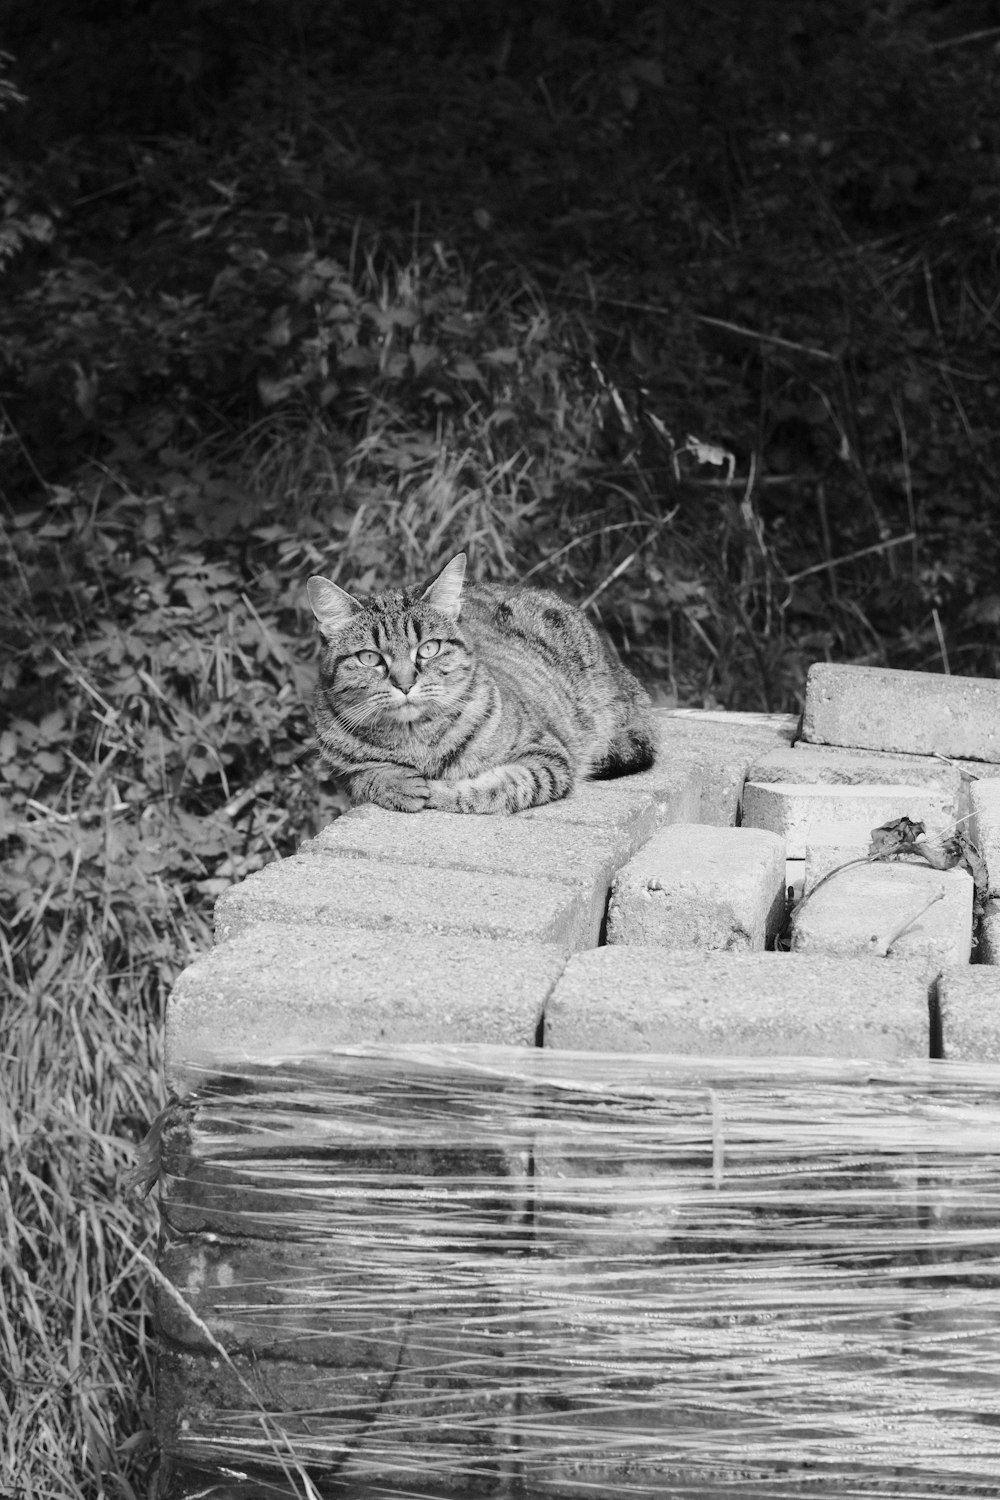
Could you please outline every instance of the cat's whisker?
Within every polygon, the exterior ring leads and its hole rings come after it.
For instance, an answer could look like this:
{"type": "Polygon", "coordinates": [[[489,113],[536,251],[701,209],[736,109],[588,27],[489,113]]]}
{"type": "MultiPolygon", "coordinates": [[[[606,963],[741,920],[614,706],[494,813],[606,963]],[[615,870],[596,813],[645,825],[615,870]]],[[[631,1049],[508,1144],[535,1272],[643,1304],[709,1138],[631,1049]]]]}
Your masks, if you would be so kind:
{"type": "Polygon", "coordinates": [[[347,729],[356,729],[382,716],[385,712],[388,706],[382,699],[369,699],[356,704],[347,705],[338,709],[338,716],[347,729]]]}

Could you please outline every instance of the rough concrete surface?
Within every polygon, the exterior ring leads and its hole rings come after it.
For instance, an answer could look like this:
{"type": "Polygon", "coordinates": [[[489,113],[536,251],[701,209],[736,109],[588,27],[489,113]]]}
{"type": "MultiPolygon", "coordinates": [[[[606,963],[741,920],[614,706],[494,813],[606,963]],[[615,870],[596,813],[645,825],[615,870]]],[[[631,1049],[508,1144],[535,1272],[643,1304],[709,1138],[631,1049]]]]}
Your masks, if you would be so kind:
{"type": "Polygon", "coordinates": [[[904,755],[826,745],[810,744],[801,741],[790,747],[781,747],[755,759],[748,771],[748,780],[763,783],[791,782],[805,784],[844,785],[893,785],[934,786],[959,803],[966,778],[956,763],[934,756],[904,755]]]}
{"type": "Polygon", "coordinates": [[[572,823],[541,823],[516,816],[479,817],[432,811],[413,816],[369,805],[356,808],[333,823],[301,847],[300,853],[331,857],[371,859],[427,868],[456,869],[560,882],[584,891],[589,898],[588,941],[596,945],[601,932],[611,880],[618,868],[628,860],[638,842],[630,830],[572,823]]]}
{"type": "Polygon", "coordinates": [[[809,955],[828,954],[840,957],[906,958],[923,960],[930,966],[968,962],[971,953],[973,881],[964,870],[937,871],[924,864],[894,862],[859,865],[846,870],[817,890],[792,915],[792,947],[795,952],[809,955]]]}
{"type": "Polygon", "coordinates": [[[988,873],[988,894],[992,897],[1000,896],[1000,780],[984,779],[971,784],[970,799],[971,818],[969,828],[971,838],[986,861],[988,873]]]}
{"type": "Polygon", "coordinates": [[[852,1058],[926,1058],[929,1054],[928,980],[922,965],[873,963],[869,960],[775,953],[747,954],[668,952],[658,948],[634,946],[600,949],[572,956],[545,1006],[545,1047],[629,1053],[658,1052],[709,1057],[796,1056],[852,1058]]]}
{"type": "Polygon", "coordinates": [[[804,858],[807,846],[825,843],[845,846],[863,842],[873,829],[903,816],[923,823],[928,833],[934,835],[953,830],[958,809],[950,794],[930,786],[863,784],[856,785],[779,782],[771,783],[747,782],[744,792],[743,826],[769,829],[785,839],[789,858],[804,858]]]}
{"type": "Polygon", "coordinates": [[[577,886],[582,878],[609,883],[612,874],[632,853],[632,841],[626,831],[616,827],[569,823],[542,823],[517,816],[475,817],[453,813],[429,811],[413,816],[368,805],[353,809],[301,846],[300,853],[372,859],[437,868],[472,870],[553,880],[577,886]]]}
{"type": "Polygon", "coordinates": [[[867,838],[860,842],[846,845],[828,844],[807,844],[804,866],[803,890],[811,890],[822,880],[849,865],[862,861],[868,862],[870,842],[867,838]]]}
{"type": "Polygon", "coordinates": [[[652,772],[606,780],[586,780],[578,783],[568,798],[525,810],[515,816],[518,822],[544,826],[584,825],[604,830],[619,830],[628,836],[634,848],[639,847],[661,822],[688,821],[697,817],[701,794],[701,769],[695,758],[690,757],[669,767],[657,766],[652,772]]]}
{"type": "Polygon", "coordinates": [[[808,670],[802,735],[805,741],[919,755],[940,755],[974,761],[1000,762],[1000,680],[962,677],[908,671],[819,663],[808,670]]]}
{"type": "Polygon", "coordinates": [[[993,966],[1000,965],[1000,899],[990,898],[985,901],[983,913],[979,925],[976,958],[980,964],[993,966]]]}
{"type": "Polygon", "coordinates": [[[968,965],[944,968],[937,984],[943,1056],[949,1060],[971,1063],[1000,1063],[1000,968],[983,965],[968,965]]]}
{"type": "Polygon", "coordinates": [[[722,827],[732,826],[737,821],[743,785],[749,764],[772,749],[789,746],[797,731],[799,722],[797,716],[684,710],[655,710],[655,714],[660,740],[658,763],[650,775],[679,758],[695,756],[702,766],[703,784],[699,821],[722,827]]]}
{"type": "Polygon", "coordinates": [[[186,1068],[215,1065],[223,1072],[243,1062],[262,1063],[354,1044],[486,1044],[532,1046],[544,1002],[565,963],[566,952],[557,945],[476,938],[265,922],[253,926],[194,961],[177,977],[168,1006],[166,1040],[168,1082],[179,1093],[186,1068]]]}
{"type": "Polygon", "coordinates": [[[480,872],[425,868],[390,862],[297,855],[273,863],[222,894],[215,907],[216,938],[221,943],[261,921],[369,927],[378,930],[399,929],[430,934],[493,937],[558,943],[571,948],[590,945],[595,940],[592,931],[593,890],[588,883],[575,888],[564,883],[480,872]]]}
{"type": "Polygon", "coordinates": [[[784,909],[785,847],[782,838],[761,830],[700,825],[677,825],[661,830],[616,874],[608,909],[607,936],[608,944],[649,944],[669,948],[697,948],[705,950],[763,949],[781,925],[784,909]]]}

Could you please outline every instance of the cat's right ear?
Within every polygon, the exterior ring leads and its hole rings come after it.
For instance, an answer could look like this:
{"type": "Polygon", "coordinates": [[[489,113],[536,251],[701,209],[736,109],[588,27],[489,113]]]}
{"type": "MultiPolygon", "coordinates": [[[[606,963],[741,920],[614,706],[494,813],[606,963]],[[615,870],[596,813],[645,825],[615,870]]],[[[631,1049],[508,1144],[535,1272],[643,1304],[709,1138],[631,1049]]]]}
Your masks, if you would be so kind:
{"type": "Polygon", "coordinates": [[[423,595],[423,599],[442,614],[454,621],[458,620],[461,604],[461,595],[467,560],[465,552],[459,554],[449,562],[423,595]]]}
{"type": "Polygon", "coordinates": [[[330,637],[345,625],[361,608],[359,601],[331,581],[321,576],[313,576],[308,579],[307,589],[310,605],[324,635],[330,637]]]}

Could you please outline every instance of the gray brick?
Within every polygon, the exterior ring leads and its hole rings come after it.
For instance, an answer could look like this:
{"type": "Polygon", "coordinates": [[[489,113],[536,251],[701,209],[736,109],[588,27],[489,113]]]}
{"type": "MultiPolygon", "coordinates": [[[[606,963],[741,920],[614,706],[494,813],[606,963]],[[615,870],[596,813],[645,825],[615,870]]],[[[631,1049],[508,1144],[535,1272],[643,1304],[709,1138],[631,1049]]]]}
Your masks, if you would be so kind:
{"type": "Polygon", "coordinates": [[[943,1056],[949,1060],[970,1063],[1000,1063],[1000,968],[984,965],[949,966],[943,970],[938,982],[938,1001],[940,1013],[943,1056]]]}
{"type": "Polygon", "coordinates": [[[981,965],[1000,966],[1000,899],[992,898],[985,901],[984,908],[979,925],[976,958],[981,965]]]}
{"type": "Polygon", "coordinates": [[[437,812],[407,815],[368,805],[357,808],[330,825],[302,847],[301,853],[348,858],[364,858],[432,868],[455,869],[556,881],[587,891],[590,899],[589,941],[596,946],[603,922],[611,880],[618,868],[628,860],[637,842],[630,830],[573,823],[541,823],[518,816],[477,817],[437,812]]]}
{"type": "Polygon", "coordinates": [[[565,951],[555,945],[501,940],[265,922],[255,925],[196,960],[179,975],[168,1003],[166,1035],[168,1083],[178,1094],[195,1081],[190,1070],[212,1065],[222,1068],[355,1045],[457,1044],[468,1043],[532,1046],[544,1001],[565,963],[565,951]]]}
{"type": "Polygon", "coordinates": [[[945,964],[968,962],[971,951],[973,882],[964,870],[937,871],[924,864],[893,862],[852,866],[830,880],[792,914],[792,949],[801,953],[851,957],[923,959],[932,969],[945,964]]]}
{"type": "Polygon", "coordinates": [[[929,835],[942,835],[954,829],[957,811],[955,800],[949,793],[933,786],[905,786],[881,784],[809,784],[785,782],[763,783],[748,781],[744,789],[743,826],[769,829],[785,838],[790,858],[803,858],[807,847],[831,844],[841,847],[864,842],[874,828],[904,816],[923,823],[929,835]]]}
{"type": "Polygon", "coordinates": [[[785,848],[783,839],[762,830],[695,825],[675,825],[658,832],[616,876],[608,909],[607,938],[609,944],[650,944],[670,948],[726,949],[762,949],[780,927],[784,914],[785,848]]]}
{"type": "Polygon", "coordinates": [[[205,1472],[195,1467],[207,1454],[238,1454],[239,1466],[253,1479],[265,1473],[277,1493],[287,1493],[288,1450],[298,1462],[336,1473],[338,1486],[349,1492],[391,1494],[404,1464],[433,1475],[433,1494],[461,1499],[509,1495],[509,1430],[518,1408],[518,1394],[508,1372],[524,1352],[517,1340],[490,1333],[490,1316],[498,1323],[498,1307],[484,1301],[481,1318],[469,1311],[465,1327],[445,1334],[409,1328],[392,1348],[386,1336],[384,1364],[355,1369],[238,1354],[229,1360],[162,1346],[157,1359],[157,1435],[164,1454],[163,1493],[205,1493],[205,1472]]]}
{"type": "Polygon", "coordinates": [[[1000,762],[1000,680],[959,677],[917,672],[820,663],[809,668],[802,736],[805,741],[927,756],[936,754],[974,761],[1000,762]]]}
{"type": "Polygon", "coordinates": [[[1000,780],[984,779],[973,783],[970,789],[971,818],[969,827],[970,835],[986,862],[989,876],[988,893],[991,897],[1000,896],[1000,780]]]}
{"type": "Polygon", "coordinates": [[[545,1007],[545,1047],[628,1053],[661,1053],[723,1058],[788,1056],[891,1059],[929,1056],[928,980],[922,965],[900,963],[879,965],[866,960],[774,953],[682,953],[637,946],[600,949],[572,956],[545,1007]]]}
{"type": "Polygon", "coordinates": [[[758,758],[749,768],[747,780],[762,783],[784,783],[836,785],[903,785],[936,787],[953,799],[956,806],[961,799],[966,778],[957,763],[933,756],[905,755],[799,742],[791,747],[782,747],[758,758]]]}
{"type": "Polygon", "coordinates": [[[656,710],[654,714],[660,739],[658,765],[648,775],[652,777],[679,760],[694,757],[702,768],[703,784],[700,817],[690,820],[732,827],[737,821],[743,784],[749,766],[767,751],[790,745],[799,725],[797,716],[691,710],[656,710]]]}
{"type": "Polygon", "coordinates": [[[296,855],[273,863],[222,894],[215,906],[216,940],[223,941],[262,921],[419,932],[429,935],[463,935],[557,943],[572,948],[591,945],[593,892],[588,884],[576,888],[560,882],[448,869],[431,869],[389,862],[296,855]]]}
{"type": "Polygon", "coordinates": [[[548,826],[579,824],[607,829],[616,828],[629,836],[633,853],[658,827],[675,822],[697,821],[700,812],[702,777],[701,763],[694,756],[680,756],[655,766],[650,772],[604,781],[587,780],[579,783],[570,796],[560,801],[529,809],[517,815],[517,820],[548,826]]]}

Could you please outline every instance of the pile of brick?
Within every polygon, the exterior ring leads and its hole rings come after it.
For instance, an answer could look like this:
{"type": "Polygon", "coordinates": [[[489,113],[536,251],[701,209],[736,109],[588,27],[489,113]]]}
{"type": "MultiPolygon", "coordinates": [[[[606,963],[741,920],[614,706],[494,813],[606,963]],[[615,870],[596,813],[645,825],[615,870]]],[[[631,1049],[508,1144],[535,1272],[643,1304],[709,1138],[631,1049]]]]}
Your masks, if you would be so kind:
{"type": "Polygon", "coordinates": [[[1000,825],[1000,682],[820,665],[809,674],[804,724],[791,716],[660,710],[661,752],[653,770],[621,781],[584,784],[567,800],[505,819],[429,813],[408,817],[368,806],[352,810],[299,849],[224,893],[217,905],[217,947],[180,975],[167,1013],[170,1086],[182,1093],[205,1062],[250,1062],[289,1052],[365,1043],[490,1043],[721,1055],[1000,1058],[1000,825]],[[991,873],[984,914],[974,932],[972,877],[966,868],[936,869],[920,859],[865,863],[872,828],[903,816],[923,824],[932,847],[958,828],[979,848],[991,873]],[[770,951],[786,916],[786,892],[807,893],[826,873],[852,861],[792,918],[790,953],[770,951]]]}
{"type": "MultiPolygon", "coordinates": [[[[568,800],[505,819],[356,808],[299,849],[224,893],[217,905],[217,946],[180,975],[167,1010],[168,1083],[182,1098],[206,1079],[351,1048],[484,1045],[678,1057],[1000,1061],[1000,682],[820,665],[810,671],[804,717],[659,710],[661,752],[653,770],[624,780],[582,785],[568,800]],[[867,860],[871,829],[905,817],[923,825],[929,849],[940,851],[959,829],[983,856],[990,881],[978,891],[963,861],[867,860]]],[[[202,1322],[187,1317],[170,1294],[161,1297],[161,1431],[168,1451],[184,1453],[186,1431],[210,1426],[218,1346],[230,1340],[231,1318],[214,1312],[254,1258],[273,1267],[274,1249],[217,1250],[233,1229],[229,1188],[220,1179],[213,1199],[210,1134],[199,1133],[197,1098],[168,1131],[163,1205],[170,1232],[162,1266],[202,1322]]]]}

